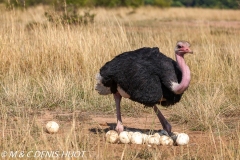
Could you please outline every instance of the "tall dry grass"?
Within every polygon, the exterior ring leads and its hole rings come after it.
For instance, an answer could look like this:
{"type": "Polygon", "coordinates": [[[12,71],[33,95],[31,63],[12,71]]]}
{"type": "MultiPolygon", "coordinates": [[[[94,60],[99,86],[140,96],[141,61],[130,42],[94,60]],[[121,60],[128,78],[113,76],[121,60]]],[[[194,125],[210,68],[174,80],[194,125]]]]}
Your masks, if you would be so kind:
{"type": "MultiPolygon", "coordinates": [[[[187,159],[222,159],[226,158],[233,159],[239,158],[240,154],[239,121],[238,117],[240,113],[239,105],[240,77],[240,66],[238,62],[240,58],[239,32],[239,11],[225,10],[193,9],[174,8],[170,9],[147,8],[131,9],[121,8],[116,10],[97,8],[90,11],[97,14],[94,24],[79,26],[57,25],[47,21],[44,15],[45,8],[41,6],[23,11],[16,10],[10,11],[1,11],[0,19],[1,23],[0,28],[0,72],[1,136],[0,150],[83,150],[92,151],[85,154],[85,159],[112,159],[113,157],[121,159],[156,159],[160,158],[187,159]],[[131,50],[146,46],[158,46],[163,53],[174,59],[173,48],[177,40],[186,40],[192,43],[193,55],[185,56],[191,70],[192,76],[191,84],[188,90],[184,95],[182,101],[171,109],[172,113],[171,120],[186,124],[190,130],[208,131],[209,135],[205,140],[215,147],[210,151],[201,146],[196,154],[189,146],[180,150],[174,148],[174,154],[148,148],[140,150],[132,149],[129,145],[119,149],[122,153],[120,157],[116,156],[108,144],[102,145],[102,134],[97,134],[98,139],[94,139],[82,130],[82,126],[74,113],[67,131],[62,131],[62,135],[48,135],[44,134],[43,124],[38,119],[44,109],[66,111],[83,111],[114,114],[112,107],[114,104],[111,96],[101,97],[94,91],[95,75],[101,66],[116,55],[125,51],[131,50]],[[234,122],[227,123],[223,120],[234,117],[234,122]],[[221,136],[229,134],[233,137],[226,140],[221,136]],[[37,24],[31,28],[27,27],[33,22],[37,24]],[[203,156],[204,152],[210,153],[203,156]]],[[[139,105],[124,99],[123,106],[132,106],[122,109],[124,113],[129,112],[133,114],[139,105]]]]}

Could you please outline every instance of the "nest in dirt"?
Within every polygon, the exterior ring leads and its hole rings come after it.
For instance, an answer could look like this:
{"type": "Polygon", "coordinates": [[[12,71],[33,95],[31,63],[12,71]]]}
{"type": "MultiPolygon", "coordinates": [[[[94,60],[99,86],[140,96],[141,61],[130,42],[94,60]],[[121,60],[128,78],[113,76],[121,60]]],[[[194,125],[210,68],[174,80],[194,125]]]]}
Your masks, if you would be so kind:
{"type": "Polygon", "coordinates": [[[189,136],[185,133],[181,133],[175,132],[170,136],[165,132],[167,131],[162,130],[153,134],[150,134],[142,133],[138,131],[133,132],[131,131],[124,131],[119,134],[114,130],[111,130],[106,133],[106,141],[110,143],[122,143],[126,144],[130,143],[135,144],[139,144],[158,145],[175,145],[179,146],[186,145],[189,143],[189,136]]]}

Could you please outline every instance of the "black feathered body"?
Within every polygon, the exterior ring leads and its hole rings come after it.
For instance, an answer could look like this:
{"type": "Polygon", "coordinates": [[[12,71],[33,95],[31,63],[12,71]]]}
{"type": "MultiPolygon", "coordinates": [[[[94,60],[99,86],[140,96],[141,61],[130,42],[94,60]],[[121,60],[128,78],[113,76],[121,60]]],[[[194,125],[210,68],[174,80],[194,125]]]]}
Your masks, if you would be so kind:
{"type": "Polygon", "coordinates": [[[103,78],[102,79],[103,86],[110,87],[112,93],[116,93],[118,85],[129,95],[131,100],[141,103],[147,106],[152,106],[159,103],[162,98],[166,99],[166,101],[161,102],[161,105],[166,106],[174,104],[180,100],[182,95],[175,94],[171,89],[171,82],[180,83],[182,76],[182,74],[177,62],[168,57],[161,53],[157,47],[153,48],[141,48],[134,51],[125,52],[117,56],[113,59],[105,64],[100,70],[100,74],[103,78]]]}

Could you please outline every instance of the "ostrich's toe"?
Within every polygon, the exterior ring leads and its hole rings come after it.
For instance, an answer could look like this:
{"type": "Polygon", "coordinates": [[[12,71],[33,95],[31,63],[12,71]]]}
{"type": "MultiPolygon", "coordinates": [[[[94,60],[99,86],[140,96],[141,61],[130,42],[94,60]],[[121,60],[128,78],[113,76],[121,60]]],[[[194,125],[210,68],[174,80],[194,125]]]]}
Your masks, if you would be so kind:
{"type": "Polygon", "coordinates": [[[171,137],[173,140],[175,144],[177,137],[177,135],[173,133],[171,136],[171,137]]]}
{"type": "Polygon", "coordinates": [[[115,129],[118,133],[122,133],[120,132],[124,131],[124,127],[120,121],[119,120],[115,129]]]}

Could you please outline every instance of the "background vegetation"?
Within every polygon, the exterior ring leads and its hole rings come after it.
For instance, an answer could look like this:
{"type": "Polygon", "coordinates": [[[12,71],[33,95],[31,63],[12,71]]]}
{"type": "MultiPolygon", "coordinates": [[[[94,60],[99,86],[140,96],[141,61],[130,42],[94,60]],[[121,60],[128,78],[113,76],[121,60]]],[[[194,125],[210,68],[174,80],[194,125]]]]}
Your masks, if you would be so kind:
{"type": "Polygon", "coordinates": [[[145,5],[149,5],[163,7],[168,7],[172,6],[183,7],[183,6],[188,7],[197,7],[218,8],[227,8],[238,9],[239,7],[240,1],[236,0],[0,0],[0,2],[4,2],[7,6],[14,6],[25,7],[32,6],[40,4],[49,5],[53,5],[55,6],[60,4],[64,4],[84,7],[88,6],[89,7],[97,6],[108,7],[113,7],[126,6],[137,7],[145,5]]]}

